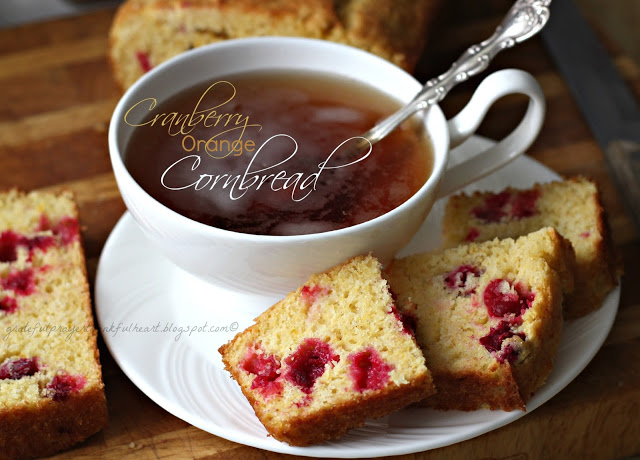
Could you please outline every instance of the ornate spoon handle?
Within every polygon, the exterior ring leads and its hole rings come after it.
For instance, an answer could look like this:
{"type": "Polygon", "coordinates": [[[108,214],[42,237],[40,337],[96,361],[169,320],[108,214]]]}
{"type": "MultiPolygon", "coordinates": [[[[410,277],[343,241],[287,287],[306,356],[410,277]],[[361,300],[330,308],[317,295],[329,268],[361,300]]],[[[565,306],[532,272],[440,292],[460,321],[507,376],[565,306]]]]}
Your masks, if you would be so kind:
{"type": "Polygon", "coordinates": [[[534,35],[541,30],[549,19],[549,5],[552,0],[517,0],[492,36],[479,44],[471,46],[456,60],[448,71],[439,76],[428,81],[420,92],[416,95],[412,101],[362,135],[366,139],[373,145],[387,135],[405,120],[415,113],[441,101],[454,86],[485,70],[491,61],[499,52],[525,40],[534,35]]]}

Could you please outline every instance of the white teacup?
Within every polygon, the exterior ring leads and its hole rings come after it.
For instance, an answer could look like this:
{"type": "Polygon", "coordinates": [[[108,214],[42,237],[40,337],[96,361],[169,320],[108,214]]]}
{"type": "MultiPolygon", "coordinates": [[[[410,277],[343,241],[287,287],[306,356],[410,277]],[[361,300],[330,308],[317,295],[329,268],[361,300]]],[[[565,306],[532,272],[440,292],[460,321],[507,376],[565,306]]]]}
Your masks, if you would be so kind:
{"type": "Polygon", "coordinates": [[[447,195],[503,166],[517,157],[534,141],[542,125],[545,105],[542,90],[532,76],[520,70],[502,70],[489,75],[479,86],[467,106],[448,122],[437,105],[419,115],[424,122],[433,147],[433,170],[427,181],[415,195],[394,210],[372,220],[342,229],[323,233],[292,236],[273,236],[238,233],[208,226],[183,216],[159,203],[140,187],[127,171],[123,161],[125,148],[134,128],[123,121],[127,109],[144,98],[156,97],[159,104],[165,99],[204,80],[230,74],[263,70],[317,71],[330,73],[365,83],[403,103],[409,102],[423,86],[405,71],[378,57],[355,48],[320,40],[278,37],[262,37],[227,41],[202,47],[180,55],[151,70],[127,90],[114,111],[109,130],[109,148],[116,180],[127,207],[144,232],[171,261],[188,272],[210,283],[245,293],[276,296],[295,288],[313,273],[322,271],[355,255],[371,252],[385,264],[407,243],[420,227],[437,198],[447,195]],[[455,167],[447,168],[450,149],[472,135],[495,100],[512,93],[522,93],[530,98],[528,110],[518,127],[494,147],[455,167]]]}

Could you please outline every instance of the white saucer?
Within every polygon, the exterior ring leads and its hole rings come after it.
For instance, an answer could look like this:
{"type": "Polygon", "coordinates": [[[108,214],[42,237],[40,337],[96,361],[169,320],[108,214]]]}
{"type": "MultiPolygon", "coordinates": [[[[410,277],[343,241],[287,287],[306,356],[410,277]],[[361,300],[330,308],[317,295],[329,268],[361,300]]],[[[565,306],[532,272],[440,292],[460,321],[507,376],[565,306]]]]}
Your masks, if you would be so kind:
{"type": "MultiPolygon", "coordinates": [[[[95,287],[96,311],[102,334],[111,353],[126,375],[150,398],[172,414],[203,430],[232,441],[270,451],[304,456],[353,458],[407,454],[445,446],[477,436],[507,424],[523,416],[524,412],[479,411],[468,413],[454,411],[442,412],[419,408],[412,408],[372,421],[337,440],[306,448],[296,448],[270,438],[233,380],[222,370],[217,348],[251,323],[256,314],[278,300],[274,298],[244,297],[207,285],[174,266],[149,244],[130,215],[126,213],[113,230],[103,250],[98,269],[95,287]],[[180,334],[180,328],[190,328],[180,334]]],[[[616,315],[620,293],[619,286],[606,299],[601,309],[585,317],[566,324],[554,369],[547,382],[527,404],[528,414],[559,392],[581,372],[594,356],[607,336],[616,315]]],[[[510,165],[474,184],[466,190],[498,190],[510,185],[521,188],[558,178],[557,174],[528,157],[520,157],[510,165]]],[[[444,204],[441,200],[435,206],[419,232],[400,255],[431,249],[440,246],[440,225],[444,204]]],[[[455,161],[481,150],[491,142],[475,137],[453,152],[455,161]]]]}

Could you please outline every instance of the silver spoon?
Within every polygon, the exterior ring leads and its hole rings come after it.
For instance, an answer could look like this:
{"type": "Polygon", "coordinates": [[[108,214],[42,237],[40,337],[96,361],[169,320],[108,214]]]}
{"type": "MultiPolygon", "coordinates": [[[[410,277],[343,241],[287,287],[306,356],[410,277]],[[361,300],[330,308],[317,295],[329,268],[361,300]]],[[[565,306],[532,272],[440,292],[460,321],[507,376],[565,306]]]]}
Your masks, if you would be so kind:
{"type": "Polygon", "coordinates": [[[490,62],[500,51],[512,47],[538,33],[548,21],[550,15],[548,7],[552,0],[517,0],[490,38],[469,48],[456,60],[448,71],[439,76],[428,81],[420,92],[406,105],[399,110],[383,120],[361,136],[357,146],[357,150],[363,150],[378,142],[415,113],[441,101],[454,86],[487,69],[490,62]]]}

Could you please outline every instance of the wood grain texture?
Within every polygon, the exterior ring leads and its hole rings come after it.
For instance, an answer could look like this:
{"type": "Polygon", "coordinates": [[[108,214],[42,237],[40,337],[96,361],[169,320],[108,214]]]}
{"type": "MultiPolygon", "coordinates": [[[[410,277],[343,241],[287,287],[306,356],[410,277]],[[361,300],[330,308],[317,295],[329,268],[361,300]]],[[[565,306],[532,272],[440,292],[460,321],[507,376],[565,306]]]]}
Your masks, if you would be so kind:
{"type": "MultiPolygon", "coordinates": [[[[634,285],[640,280],[640,237],[627,216],[606,169],[601,150],[592,137],[564,83],[537,38],[499,56],[491,69],[519,67],[536,75],[548,100],[548,113],[542,133],[528,154],[563,175],[584,174],[593,177],[600,183],[613,237],[624,263],[625,275],[619,315],[603,348],[582,374],[548,403],[514,423],[474,439],[432,451],[396,457],[400,459],[474,459],[617,458],[640,453],[640,296],[634,285]]],[[[125,209],[112,174],[108,156],[107,126],[119,94],[111,79],[105,56],[106,36],[114,11],[108,11],[0,31],[0,175],[0,187],[17,186],[25,189],[70,187],[78,197],[90,279],[94,278],[98,257],[111,230],[125,209]]],[[[109,428],[57,458],[114,458],[281,459],[294,457],[262,451],[227,441],[194,428],[155,405],[126,378],[100,340],[110,417],[109,428]]],[[[421,80],[440,73],[469,45],[487,37],[511,3],[507,0],[462,0],[447,3],[416,74],[421,80]]],[[[498,101],[479,131],[490,138],[499,138],[510,130],[524,109],[524,99],[515,97],[498,101]]],[[[449,118],[465,104],[478,80],[458,86],[441,106],[449,118]]],[[[629,58],[618,53],[614,63],[636,93],[640,95],[640,71],[629,58]]]]}

